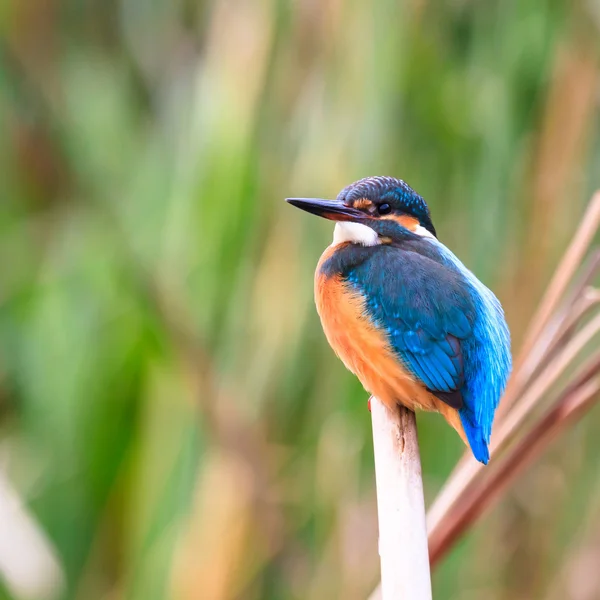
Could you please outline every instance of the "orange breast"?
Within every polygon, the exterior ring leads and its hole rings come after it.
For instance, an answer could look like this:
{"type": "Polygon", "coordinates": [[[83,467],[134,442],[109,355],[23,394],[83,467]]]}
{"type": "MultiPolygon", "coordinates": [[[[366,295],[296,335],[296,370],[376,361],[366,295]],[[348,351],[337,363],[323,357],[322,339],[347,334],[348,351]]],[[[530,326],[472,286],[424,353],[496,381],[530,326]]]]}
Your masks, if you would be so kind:
{"type": "Polygon", "coordinates": [[[331,346],[347,368],[357,376],[366,390],[391,407],[399,402],[412,409],[438,410],[436,400],[402,365],[395,356],[384,334],[375,327],[366,312],[364,300],[338,276],[326,277],[320,273],[320,266],[331,254],[333,250],[329,247],[322,257],[315,278],[315,296],[317,308],[325,334],[331,346]]]}
{"type": "Polygon", "coordinates": [[[358,377],[364,388],[391,408],[400,403],[412,410],[418,409],[440,412],[460,435],[465,443],[467,442],[458,412],[432,394],[406,370],[396,357],[383,332],[377,329],[366,312],[365,303],[362,297],[348,286],[339,276],[327,277],[321,274],[321,264],[335,252],[335,247],[329,247],[321,257],[315,276],[315,301],[324,331],[329,343],[348,369],[358,377]]]}

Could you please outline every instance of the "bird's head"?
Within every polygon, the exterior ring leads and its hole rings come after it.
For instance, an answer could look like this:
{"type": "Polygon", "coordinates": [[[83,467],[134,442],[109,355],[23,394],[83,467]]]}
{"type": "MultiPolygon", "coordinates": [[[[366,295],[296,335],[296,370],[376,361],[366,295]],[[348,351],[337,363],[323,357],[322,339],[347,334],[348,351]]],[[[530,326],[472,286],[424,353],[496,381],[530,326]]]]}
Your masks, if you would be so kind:
{"type": "Polygon", "coordinates": [[[402,180],[389,177],[368,177],[349,185],[340,192],[336,200],[328,200],[313,198],[288,198],[287,202],[308,212],[337,222],[336,229],[337,241],[347,241],[371,245],[382,243],[382,240],[393,239],[409,231],[415,234],[430,237],[437,235],[431,220],[429,209],[424,199],[402,180]]]}

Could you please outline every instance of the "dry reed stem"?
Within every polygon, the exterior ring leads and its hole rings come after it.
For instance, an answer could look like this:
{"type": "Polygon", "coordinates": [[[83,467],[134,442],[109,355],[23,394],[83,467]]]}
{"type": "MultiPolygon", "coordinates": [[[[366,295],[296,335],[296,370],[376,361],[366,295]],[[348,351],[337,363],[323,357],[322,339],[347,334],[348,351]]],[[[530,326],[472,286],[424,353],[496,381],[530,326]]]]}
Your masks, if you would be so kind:
{"type": "Polygon", "coordinates": [[[600,269],[600,250],[596,250],[588,259],[577,282],[572,287],[562,305],[547,322],[545,326],[532,345],[529,353],[524,357],[521,352],[506,392],[499,407],[497,418],[499,422],[506,416],[513,404],[520,396],[523,390],[544,360],[548,358],[550,348],[555,345],[561,336],[567,322],[571,323],[578,321],[583,316],[576,313],[581,309],[579,305],[586,296],[586,289],[593,280],[600,269]]]}
{"type": "Polygon", "coordinates": [[[584,290],[579,300],[572,305],[572,309],[561,322],[557,328],[552,339],[548,341],[546,353],[539,357],[533,370],[530,377],[537,376],[539,370],[549,363],[573,336],[580,325],[592,310],[600,304],[600,290],[591,287],[584,290]]]}
{"type": "Polygon", "coordinates": [[[511,378],[511,385],[499,408],[497,418],[501,420],[507,413],[510,406],[539,367],[548,357],[554,347],[558,345],[567,330],[579,323],[586,312],[593,306],[598,294],[589,285],[600,270],[600,250],[589,259],[579,280],[573,287],[564,303],[540,334],[527,357],[523,358],[519,369],[515,377],[511,378]]]}
{"type": "Polygon", "coordinates": [[[552,316],[563,295],[585,255],[600,225],[600,190],[593,195],[591,200],[572,241],[559,264],[541,303],[529,326],[519,353],[519,358],[517,362],[517,369],[519,364],[529,353],[533,345],[552,316]]]}
{"type": "Polygon", "coordinates": [[[392,411],[373,396],[371,404],[379,528],[379,551],[381,562],[382,592],[384,600],[431,600],[431,584],[421,467],[415,416],[413,412],[401,406],[392,411]]]}
{"type": "Polygon", "coordinates": [[[452,513],[452,517],[445,520],[435,533],[429,535],[431,564],[434,565],[479,516],[499,499],[502,493],[550,444],[553,440],[597,401],[600,390],[600,377],[591,378],[600,371],[600,358],[594,357],[586,366],[578,382],[563,393],[553,406],[501,460],[489,476],[478,482],[452,513]]]}
{"type": "Polygon", "coordinates": [[[593,195],[593,196],[576,232],[555,273],[550,283],[539,307],[531,321],[529,326],[514,369],[519,372],[522,363],[531,351],[533,345],[540,335],[555,311],[577,269],[580,265],[600,225],[600,190],[593,195]]]}
{"type": "Polygon", "coordinates": [[[505,443],[531,412],[537,403],[553,386],[575,358],[600,330],[600,314],[598,314],[567,344],[562,352],[551,361],[528,389],[519,402],[500,424],[499,431],[492,444],[493,449],[505,443]]]}

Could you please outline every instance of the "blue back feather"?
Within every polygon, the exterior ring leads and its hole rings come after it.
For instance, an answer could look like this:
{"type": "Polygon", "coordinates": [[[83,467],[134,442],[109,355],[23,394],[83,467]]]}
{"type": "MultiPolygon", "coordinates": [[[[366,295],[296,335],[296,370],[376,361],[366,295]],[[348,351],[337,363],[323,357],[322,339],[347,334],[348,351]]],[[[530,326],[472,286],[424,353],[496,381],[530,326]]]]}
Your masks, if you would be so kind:
{"type": "Polygon", "coordinates": [[[459,414],[473,453],[480,462],[487,463],[489,456],[488,448],[495,411],[506,384],[511,369],[510,336],[500,304],[492,292],[487,288],[442,244],[435,238],[413,238],[403,247],[384,245],[371,249],[364,261],[351,267],[345,275],[348,281],[366,300],[369,315],[376,325],[386,331],[392,347],[405,367],[433,393],[455,393],[461,400],[459,414]]]}

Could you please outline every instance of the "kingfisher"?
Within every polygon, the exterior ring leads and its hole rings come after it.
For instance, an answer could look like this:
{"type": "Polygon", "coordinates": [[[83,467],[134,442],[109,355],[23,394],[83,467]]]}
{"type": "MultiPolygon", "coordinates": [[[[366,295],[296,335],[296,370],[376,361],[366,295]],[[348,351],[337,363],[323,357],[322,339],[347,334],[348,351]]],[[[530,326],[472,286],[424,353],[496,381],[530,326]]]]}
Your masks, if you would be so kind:
{"type": "Polygon", "coordinates": [[[310,213],[335,221],[333,241],[320,258],[315,275],[315,298],[317,310],[328,342],[347,368],[358,377],[364,388],[391,409],[400,403],[408,408],[439,412],[458,433],[478,461],[488,464],[490,438],[495,412],[506,385],[512,366],[509,331],[501,304],[496,297],[438,238],[426,201],[402,180],[390,177],[367,177],[342,189],[336,200],[309,198],[286,198],[287,202],[310,213]]]}

